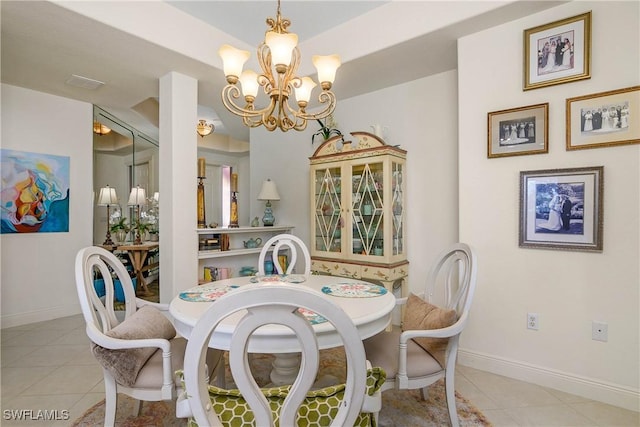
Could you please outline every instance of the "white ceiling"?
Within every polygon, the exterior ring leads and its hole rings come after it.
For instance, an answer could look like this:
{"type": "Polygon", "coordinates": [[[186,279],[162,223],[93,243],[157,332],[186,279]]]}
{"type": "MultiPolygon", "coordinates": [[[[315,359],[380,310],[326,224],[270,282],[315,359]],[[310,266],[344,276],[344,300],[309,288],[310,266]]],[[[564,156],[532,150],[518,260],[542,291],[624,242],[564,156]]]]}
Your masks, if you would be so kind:
{"type": "MultiPolygon", "coordinates": [[[[218,131],[238,139],[248,141],[248,129],[221,105],[220,92],[225,82],[217,52],[220,45],[227,43],[254,51],[267,28],[265,19],[276,15],[276,1],[60,2],[1,0],[0,4],[1,26],[1,82],[87,102],[100,106],[152,137],[158,138],[157,114],[160,78],[173,70],[198,79],[199,118],[213,119],[218,131]],[[74,74],[106,82],[104,86],[95,91],[64,84],[74,74]]],[[[342,1],[285,1],[281,5],[281,14],[292,21],[290,31],[298,33],[303,61],[313,54],[339,53],[343,60],[333,90],[339,100],[453,69],[457,67],[456,40],[460,37],[563,3],[559,1],[368,1],[364,0],[342,1]]]]}
{"type": "MultiPolygon", "coordinates": [[[[171,5],[253,46],[257,46],[264,38],[267,28],[266,17],[276,18],[277,1],[273,0],[251,1],[186,1],[166,1],[171,5]]],[[[329,0],[321,1],[299,1],[283,0],[280,7],[282,17],[287,18],[292,22],[289,31],[297,34],[300,42],[307,40],[336,26],[344,23],[388,2],[389,1],[333,1],[329,0]]]]}

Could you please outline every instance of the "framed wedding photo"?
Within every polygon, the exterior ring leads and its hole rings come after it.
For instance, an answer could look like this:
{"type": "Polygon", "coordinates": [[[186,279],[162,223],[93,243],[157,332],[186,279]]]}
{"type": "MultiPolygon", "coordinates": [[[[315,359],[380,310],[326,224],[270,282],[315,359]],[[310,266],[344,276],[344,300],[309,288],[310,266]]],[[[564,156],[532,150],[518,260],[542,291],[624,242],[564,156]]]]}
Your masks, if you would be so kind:
{"type": "Polygon", "coordinates": [[[603,166],[531,171],[520,172],[520,216],[519,247],[528,248],[601,252],[603,247],[603,166]]]}
{"type": "Polygon", "coordinates": [[[533,154],[548,153],[548,103],[534,105],[492,112],[488,112],[488,158],[533,154]]]}
{"type": "Polygon", "coordinates": [[[524,85],[523,90],[528,90],[590,78],[591,28],[591,11],[583,14],[525,30],[524,35],[524,85]]]}
{"type": "Polygon", "coordinates": [[[605,147],[640,143],[640,86],[626,88],[566,99],[566,150],[574,150],[605,147]]]}

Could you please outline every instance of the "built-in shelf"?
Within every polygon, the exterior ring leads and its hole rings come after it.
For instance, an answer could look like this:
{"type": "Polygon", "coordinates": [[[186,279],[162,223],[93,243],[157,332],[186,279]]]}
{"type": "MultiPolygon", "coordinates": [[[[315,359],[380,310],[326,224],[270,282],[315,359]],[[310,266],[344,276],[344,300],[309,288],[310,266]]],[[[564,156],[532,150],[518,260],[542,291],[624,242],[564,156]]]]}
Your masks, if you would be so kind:
{"type": "MultiPolygon", "coordinates": [[[[197,228],[198,235],[213,234],[231,234],[235,235],[244,234],[259,234],[263,244],[274,235],[286,232],[290,232],[294,227],[285,225],[278,225],[274,226],[250,227],[226,228],[197,228]]],[[[206,259],[232,257],[253,254],[258,254],[262,251],[262,246],[256,248],[230,247],[230,249],[225,251],[217,250],[204,250],[198,252],[198,259],[206,259]]],[[[242,244],[242,241],[232,241],[232,245],[242,244]]]]}
{"type": "Polygon", "coordinates": [[[198,228],[197,230],[198,234],[235,234],[237,233],[242,234],[267,232],[284,231],[290,230],[294,228],[293,226],[279,225],[275,225],[273,226],[245,227],[231,228],[226,227],[210,228],[198,228]]]}

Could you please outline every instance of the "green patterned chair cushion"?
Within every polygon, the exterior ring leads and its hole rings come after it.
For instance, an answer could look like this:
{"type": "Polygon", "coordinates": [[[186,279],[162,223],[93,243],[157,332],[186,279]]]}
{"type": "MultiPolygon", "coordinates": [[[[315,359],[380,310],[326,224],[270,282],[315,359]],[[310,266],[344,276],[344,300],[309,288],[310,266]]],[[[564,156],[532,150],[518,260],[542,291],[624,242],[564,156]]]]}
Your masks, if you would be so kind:
{"type": "MultiPolygon", "coordinates": [[[[299,409],[296,425],[302,427],[322,427],[330,425],[337,412],[344,395],[345,383],[309,391],[299,409]]],[[[245,400],[237,389],[227,390],[213,386],[209,386],[209,395],[215,412],[221,420],[224,427],[254,427],[254,416],[245,400]]],[[[278,387],[266,388],[261,389],[268,401],[274,416],[275,427],[280,426],[278,417],[283,403],[291,387],[291,385],[278,387]]],[[[386,378],[385,372],[381,368],[375,367],[367,370],[366,393],[370,396],[380,389],[386,378]]],[[[375,427],[375,420],[372,413],[361,413],[356,421],[355,426],[369,427],[375,427]]],[[[188,427],[197,427],[195,420],[189,419],[188,427]]]]}

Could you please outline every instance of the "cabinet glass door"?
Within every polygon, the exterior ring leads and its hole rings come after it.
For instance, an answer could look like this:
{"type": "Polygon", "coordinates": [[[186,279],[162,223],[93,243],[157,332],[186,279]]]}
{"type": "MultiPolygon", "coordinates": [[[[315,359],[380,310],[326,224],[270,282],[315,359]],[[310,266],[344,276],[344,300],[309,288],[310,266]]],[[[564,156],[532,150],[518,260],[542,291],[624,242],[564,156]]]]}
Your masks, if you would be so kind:
{"type": "Polygon", "coordinates": [[[357,165],[353,165],[351,171],[353,192],[351,201],[352,219],[352,242],[351,253],[365,255],[384,256],[384,201],[383,162],[357,165]]]}
{"type": "Polygon", "coordinates": [[[341,200],[341,167],[328,167],[330,168],[316,170],[314,179],[315,213],[315,250],[320,251],[337,252],[341,252],[341,236],[342,218],[341,213],[342,209],[341,200]]]}
{"type": "Polygon", "coordinates": [[[403,230],[403,215],[404,211],[403,200],[403,165],[392,161],[392,209],[393,215],[392,228],[392,255],[398,255],[404,253],[403,230]]]}

